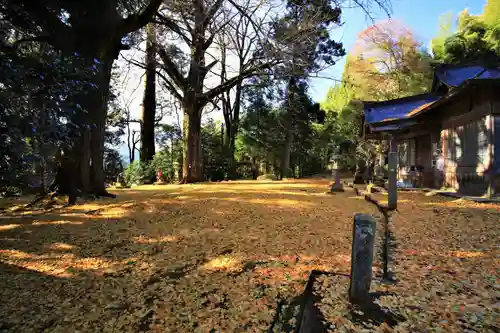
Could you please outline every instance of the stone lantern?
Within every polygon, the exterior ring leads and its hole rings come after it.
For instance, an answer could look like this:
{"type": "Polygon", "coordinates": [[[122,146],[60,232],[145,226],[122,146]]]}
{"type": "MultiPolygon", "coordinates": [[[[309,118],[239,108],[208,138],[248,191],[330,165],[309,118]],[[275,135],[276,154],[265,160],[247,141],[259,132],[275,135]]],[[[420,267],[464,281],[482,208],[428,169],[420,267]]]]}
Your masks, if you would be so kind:
{"type": "Polygon", "coordinates": [[[330,162],[332,167],[332,175],[333,181],[331,184],[331,192],[341,192],[343,191],[343,187],[341,182],[340,175],[339,167],[338,165],[341,158],[341,156],[336,154],[335,154],[330,158],[330,162]]]}

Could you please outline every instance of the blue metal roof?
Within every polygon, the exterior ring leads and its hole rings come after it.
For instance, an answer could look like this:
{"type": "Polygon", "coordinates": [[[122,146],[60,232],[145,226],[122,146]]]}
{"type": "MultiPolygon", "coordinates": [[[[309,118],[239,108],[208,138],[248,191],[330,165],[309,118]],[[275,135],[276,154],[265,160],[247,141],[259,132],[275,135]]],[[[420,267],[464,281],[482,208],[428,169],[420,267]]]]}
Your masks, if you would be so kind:
{"type": "Polygon", "coordinates": [[[466,80],[477,79],[500,79],[500,69],[496,68],[486,68],[485,66],[477,65],[468,65],[466,66],[444,66],[436,70],[436,77],[441,81],[450,86],[457,87],[463,84],[466,80]]]}
{"type": "Polygon", "coordinates": [[[481,74],[480,74],[478,78],[481,79],[500,79],[500,69],[498,68],[494,69],[487,69],[481,74]]]}
{"type": "MultiPolygon", "coordinates": [[[[381,102],[364,102],[364,119],[366,124],[369,125],[372,132],[380,132],[400,130],[413,125],[417,123],[410,119],[427,109],[442,97],[433,93],[423,94],[381,102]],[[397,121],[397,123],[385,124],[381,124],[390,121],[397,121]]],[[[466,65],[462,66],[452,65],[444,65],[436,70],[435,74],[437,79],[450,86],[458,87],[468,80],[485,79],[500,79],[500,68],[490,68],[480,65],[466,65]]]]}
{"type": "Polygon", "coordinates": [[[369,102],[365,103],[365,122],[369,124],[382,122],[392,120],[402,120],[410,118],[412,111],[428,104],[436,101],[440,98],[438,95],[428,94],[423,94],[421,95],[413,96],[409,98],[405,98],[376,103],[377,102],[369,102]]]}

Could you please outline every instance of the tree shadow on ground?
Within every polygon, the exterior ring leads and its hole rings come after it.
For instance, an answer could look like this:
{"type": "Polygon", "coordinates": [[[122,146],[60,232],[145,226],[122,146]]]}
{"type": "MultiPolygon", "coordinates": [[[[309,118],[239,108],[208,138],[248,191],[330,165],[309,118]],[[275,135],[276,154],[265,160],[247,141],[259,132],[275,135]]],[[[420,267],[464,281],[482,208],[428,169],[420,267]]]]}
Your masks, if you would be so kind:
{"type": "MultiPolygon", "coordinates": [[[[9,322],[6,332],[39,332],[46,318],[56,318],[51,327],[68,331],[80,328],[85,332],[118,329],[118,319],[140,330],[154,321],[151,313],[145,310],[155,299],[161,311],[153,318],[163,318],[165,327],[189,327],[188,316],[178,319],[177,313],[197,313],[201,311],[197,302],[204,292],[203,288],[218,288],[225,295],[224,302],[213,297],[213,304],[225,304],[212,309],[218,322],[225,322],[245,302],[240,301],[261,283],[271,280],[282,285],[288,284],[286,274],[296,271],[309,272],[317,266],[325,266],[341,271],[347,271],[353,213],[375,213],[366,202],[351,199],[348,193],[331,196],[324,194],[328,181],[319,185],[304,183],[274,183],[270,185],[233,183],[229,186],[221,185],[167,186],[149,190],[116,191],[122,197],[87,203],[37,216],[0,216],[0,279],[6,283],[0,292],[2,322],[9,322]],[[278,267],[262,267],[261,263],[281,261],[284,256],[296,256],[298,261],[278,267]],[[137,323],[130,323],[120,315],[126,311],[136,314],[137,323]],[[272,277],[264,276],[267,271],[278,272],[272,277]],[[242,266],[235,271],[232,266],[242,266]],[[306,189],[310,195],[299,189],[306,189]]],[[[438,207],[439,214],[463,215],[482,216],[482,211],[476,208],[438,207]]],[[[235,315],[242,317],[253,310],[246,308],[235,315]]],[[[431,211],[437,206],[423,205],[424,209],[431,211]]],[[[258,311],[269,313],[267,308],[258,311]]]]}
{"type": "MultiPolygon", "coordinates": [[[[346,277],[346,283],[348,283],[349,276],[345,274],[313,270],[310,275],[308,282],[302,294],[287,303],[283,301],[278,304],[275,318],[268,330],[269,333],[276,332],[319,333],[326,333],[332,328],[318,306],[322,301],[322,296],[317,294],[314,289],[314,286],[319,277],[323,275],[337,275],[346,277]]],[[[363,327],[370,328],[386,323],[390,327],[394,327],[400,322],[406,319],[377,304],[377,300],[382,296],[395,295],[389,292],[375,292],[369,294],[367,299],[357,304],[349,304],[349,311],[345,316],[353,323],[362,325],[363,327]]],[[[344,301],[348,303],[347,294],[344,301]]]]}

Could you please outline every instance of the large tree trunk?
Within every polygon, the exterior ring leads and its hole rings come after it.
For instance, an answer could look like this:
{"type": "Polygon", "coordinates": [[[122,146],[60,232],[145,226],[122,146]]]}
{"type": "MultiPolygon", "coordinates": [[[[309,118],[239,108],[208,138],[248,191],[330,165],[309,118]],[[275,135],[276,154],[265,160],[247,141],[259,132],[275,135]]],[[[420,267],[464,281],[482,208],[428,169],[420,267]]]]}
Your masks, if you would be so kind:
{"type": "Polygon", "coordinates": [[[183,147],[183,178],[181,183],[189,183],[203,181],[202,166],[201,134],[201,109],[187,105],[184,108],[184,124],[183,147]]]}
{"type": "Polygon", "coordinates": [[[236,85],[235,99],[230,131],[229,146],[228,155],[229,153],[229,172],[230,178],[237,178],[237,165],[235,157],[235,143],[239,128],[239,119],[240,116],[241,102],[242,84],[240,83],[236,85]]]}
{"type": "Polygon", "coordinates": [[[224,156],[223,157],[227,164],[228,169],[227,170],[229,179],[233,179],[236,178],[236,165],[234,155],[234,145],[232,131],[233,131],[232,124],[232,120],[226,119],[224,123],[223,130],[223,152],[224,156]]]}
{"type": "Polygon", "coordinates": [[[109,196],[109,193],[106,191],[104,183],[104,171],[103,167],[105,131],[107,111],[109,96],[111,73],[113,58],[108,55],[107,54],[103,60],[101,71],[96,75],[99,89],[94,100],[93,98],[94,105],[89,105],[89,110],[91,110],[93,123],[91,127],[91,155],[92,191],[98,196],[109,196]]]}
{"type": "Polygon", "coordinates": [[[79,156],[80,158],[79,165],[80,179],[79,186],[81,190],[84,194],[89,194],[91,191],[90,164],[90,150],[91,136],[91,132],[90,128],[85,128],[82,134],[80,150],[79,156]]]}
{"type": "Polygon", "coordinates": [[[156,36],[156,30],[153,24],[149,23],[147,27],[146,65],[146,73],[144,97],[143,96],[142,114],[141,139],[140,162],[146,162],[150,161],[154,158],[155,152],[154,129],[155,129],[156,91],[156,71],[155,73],[156,65],[156,52],[155,48],[156,36]]]}
{"type": "Polygon", "coordinates": [[[285,143],[284,143],[282,159],[281,166],[281,170],[282,178],[286,178],[290,177],[290,159],[292,140],[292,136],[291,129],[287,128],[286,131],[285,143]]]}
{"type": "Polygon", "coordinates": [[[57,166],[56,175],[53,184],[50,186],[49,191],[55,190],[58,195],[68,195],[68,204],[71,205],[76,202],[77,194],[77,179],[75,176],[75,170],[77,167],[77,158],[74,153],[74,150],[69,149],[64,151],[59,151],[56,156],[57,166]]]}

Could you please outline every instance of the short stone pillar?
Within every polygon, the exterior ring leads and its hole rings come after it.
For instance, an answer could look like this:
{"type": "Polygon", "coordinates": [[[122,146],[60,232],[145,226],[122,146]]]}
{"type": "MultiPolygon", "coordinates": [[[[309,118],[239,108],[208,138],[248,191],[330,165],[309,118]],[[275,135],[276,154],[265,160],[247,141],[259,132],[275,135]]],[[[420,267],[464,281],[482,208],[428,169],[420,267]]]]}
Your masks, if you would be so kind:
{"type": "Polygon", "coordinates": [[[344,191],[343,186],[341,181],[340,172],[338,169],[332,169],[332,175],[333,181],[331,184],[331,189],[330,187],[331,192],[342,192],[344,191]]]}
{"type": "Polygon", "coordinates": [[[388,165],[388,209],[393,210],[397,209],[397,174],[398,160],[397,145],[394,139],[391,142],[388,165]]]}
{"type": "Polygon", "coordinates": [[[352,246],[350,282],[349,293],[349,298],[352,303],[357,303],[362,302],[368,298],[371,283],[372,273],[372,268],[376,229],[376,222],[371,216],[364,214],[356,214],[354,217],[352,246]]]}

